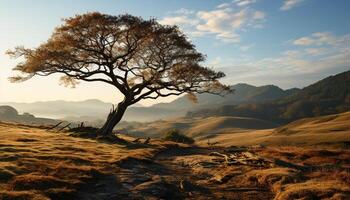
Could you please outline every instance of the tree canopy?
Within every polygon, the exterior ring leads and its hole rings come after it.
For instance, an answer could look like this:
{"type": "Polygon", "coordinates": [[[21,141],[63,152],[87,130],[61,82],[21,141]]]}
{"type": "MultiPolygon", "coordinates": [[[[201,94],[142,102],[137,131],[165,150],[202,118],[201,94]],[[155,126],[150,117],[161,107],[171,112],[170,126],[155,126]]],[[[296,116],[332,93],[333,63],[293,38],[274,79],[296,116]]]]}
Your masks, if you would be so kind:
{"type": "Polygon", "coordinates": [[[229,91],[229,87],[220,83],[219,79],[226,75],[222,72],[217,72],[200,64],[206,59],[176,26],[161,25],[154,19],[147,20],[127,14],[115,16],[93,12],[72,17],[64,20],[63,24],[55,29],[51,37],[37,48],[31,49],[22,47],[6,52],[14,58],[23,57],[24,61],[17,64],[13,69],[21,74],[9,78],[14,82],[23,81],[36,76],[47,76],[53,74],[62,74],[61,81],[66,85],[76,85],[79,81],[102,82],[115,86],[124,96],[123,106],[128,106],[144,99],[153,99],[186,93],[193,97],[195,93],[205,93],[222,94],[229,91]]]}

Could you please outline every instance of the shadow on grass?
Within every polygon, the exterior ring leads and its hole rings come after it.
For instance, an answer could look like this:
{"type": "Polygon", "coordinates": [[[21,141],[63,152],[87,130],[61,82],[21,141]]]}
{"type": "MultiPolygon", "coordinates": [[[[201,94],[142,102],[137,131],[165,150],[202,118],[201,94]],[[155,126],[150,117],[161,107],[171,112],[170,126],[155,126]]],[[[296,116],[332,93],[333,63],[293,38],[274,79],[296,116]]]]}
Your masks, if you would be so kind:
{"type": "Polygon", "coordinates": [[[94,127],[77,127],[69,130],[70,134],[69,135],[73,137],[78,137],[88,139],[93,139],[98,141],[101,142],[109,144],[113,144],[128,145],[130,142],[121,138],[117,137],[117,135],[112,135],[102,136],[99,134],[98,133],[99,129],[94,127]]]}
{"type": "Polygon", "coordinates": [[[132,143],[130,142],[123,148],[130,149],[136,149],[151,148],[156,148],[157,146],[158,145],[150,144],[136,143],[132,143]]]}

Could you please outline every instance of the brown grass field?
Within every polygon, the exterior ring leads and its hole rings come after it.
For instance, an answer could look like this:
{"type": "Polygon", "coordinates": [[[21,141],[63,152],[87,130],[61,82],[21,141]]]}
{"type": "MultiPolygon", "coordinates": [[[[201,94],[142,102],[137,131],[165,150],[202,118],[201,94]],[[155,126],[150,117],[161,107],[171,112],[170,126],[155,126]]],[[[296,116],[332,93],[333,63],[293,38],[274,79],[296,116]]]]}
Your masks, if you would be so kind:
{"type": "Polygon", "coordinates": [[[204,139],[200,146],[190,146],[152,139],[150,144],[134,143],[130,141],[134,139],[125,137],[129,142],[125,144],[117,144],[100,141],[69,136],[68,133],[57,133],[37,127],[6,123],[0,123],[0,200],[25,200],[29,199],[38,200],[57,199],[90,200],[101,199],[105,200],[114,199],[274,199],[278,200],[307,199],[322,199],[345,200],[350,198],[350,150],[343,145],[333,145],[349,142],[349,113],[343,114],[314,119],[305,119],[274,130],[253,131],[244,133],[226,134],[218,135],[218,140],[227,147],[205,145],[204,139]],[[264,164],[238,163],[225,162],[218,154],[237,155],[238,159],[249,156],[262,160],[264,164]],[[307,138],[315,141],[294,145],[285,146],[288,141],[293,143],[299,137],[307,138]],[[264,141],[278,141],[272,137],[284,137],[284,143],[265,142],[265,146],[249,146],[264,141]],[[229,145],[235,144],[248,146],[243,148],[229,145]],[[240,152],[230,154],[227,152],[240,152]],[[264,131],[269,132],[267,136],[264,131]]]}
{"type": "Polygon", "coordinates": [[[210,136],[196,138],[199,144],[203,145],[207,143],[208,139],[213,143],[217,143],[222,146],[241,145],[252,145],[261,144],[265,145],[296,146],[335,146],[342,147],[346,146],[349,147],[350,143],[350,112],[346,112],[338,114],[319,117],[302,119],[274,129],[242,129],[238,130],[234,129],[230,129],[220,132],[220,134],[208,135],[210,136]]]}

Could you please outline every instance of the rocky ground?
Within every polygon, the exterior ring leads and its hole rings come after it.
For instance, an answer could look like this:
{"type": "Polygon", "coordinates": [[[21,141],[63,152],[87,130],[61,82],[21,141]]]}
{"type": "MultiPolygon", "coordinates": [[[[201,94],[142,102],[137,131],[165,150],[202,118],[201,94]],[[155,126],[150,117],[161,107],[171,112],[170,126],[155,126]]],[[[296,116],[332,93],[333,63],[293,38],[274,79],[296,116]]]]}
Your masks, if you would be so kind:
{"type": "Polygon", "coordinates": [[[117,199],[274,199],[278,200],[293,199],[350,199],[350,151],[346,149],[330,149],[326,147],[311,148],[293,147],[264,147],[260,146],[238,147],[191,146],[158,140],[151,140],[149,144],[144,144],[145,139],[134,143],[129,137],[129,142],[125,144],[118,144],[102,141],[72,137],[67,134],[57,133],[40,128],[18,125],[0,123],[0,199],[33,199],[37,200],[52,199],[110,200],[117,199]]]}

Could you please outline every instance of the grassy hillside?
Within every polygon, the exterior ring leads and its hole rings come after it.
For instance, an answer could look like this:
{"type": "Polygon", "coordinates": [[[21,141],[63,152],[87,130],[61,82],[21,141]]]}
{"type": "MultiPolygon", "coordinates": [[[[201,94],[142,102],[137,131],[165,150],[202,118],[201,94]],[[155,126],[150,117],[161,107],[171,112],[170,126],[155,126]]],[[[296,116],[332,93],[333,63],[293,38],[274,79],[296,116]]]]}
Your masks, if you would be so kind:
{"type": "Polygon", "coordinates": [[[199,138],[198,143],[201,144],[206,144],[209,137],[212,142],[218,142],[218,144],[227,146],[234,145],[253,145],[257,144],[270,145],[294,145],[301,146],[324,145],[344,146],[349,147],[350,143],[350,112],[347,112],[338,114],[312,118],[301,119],[281,127],[275,129],[255,130],[251,131],[247,130],[240,132],[235,131],[218,134],[208,137],[199,138]]]}
{"type": "Polygon", "coordinates": [[[144,137],[148,136],[153,137],[162,137],[165,132],[172,129],[177,129],[188,136],[196,138],[203,137],[207,137],[212,136],[216,134],[236,131],[239,132],[250,130],[261,129],[266,129],[276,127],[279,125],[266,121],[257,119],[240,117],[208,117],[206,118],[176,118],[172,119],[139,124],[133,127],[126,128],[127,132],[132,135],[144,137]]]}
{"type": "Polygon", "coordinates": [[[131,176],[138,176],[126,168],[137,160],[146,160],[148,159],[171,143],[153,141],[152,149],[146,146],[129,146],[114,144],[110,144],[93,140],[72,137],[64,134],[58,134],[54,132],[49,132],[44,129],[25,125],[5,123],[0,123],[0,199],[42,200],[55,199],[59,200],[64,199],[112,199],[118,196],[122,197],[126,190],[126,186],[121,185],[123,179],[131,181],[131,176]],[[115,191],[117,187],[119,191],[115,191]]]}
{"type": "MultiPolygon", "coordinates": [[[[141,142],[131,142],[134,138],[126,138],[129,142],[123,145],[94,140],[71,137],[69,133],[63,134],[47,131],[43,128],[16,124],[0,123],[0,199],[7,200],[56,200],[69,199],[92,200],[129,199],[229,199],[292,200],[296,198],[303,199],[346,199],[350,195],[349,150],[326,148],[271,147],[261,148],[240,148],[234,147],[224,148],[212,146],[208,147],[190,146],[152,139],[148,145],[141,142]],[[222,155],[229,155],[227,160],[222,155]]],[[[317,140],[318,135],[312,137],[317,140]]]]}
{"type": "Polygon", "coordinates": [[[223,116],[237,116],[257,118],[272,121],[279,123],[284,123],[307,117],[310,117],[326,115],[349,111],[350,109],[350,70],[324,79],[300,90],[295,93],[271,102],[263,103],[255,103],[235,105],[218,106],[213,108],[208,108],[190,112],[186,115],[189,117],[198,117],[218,115],[223,116]]]}

